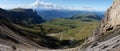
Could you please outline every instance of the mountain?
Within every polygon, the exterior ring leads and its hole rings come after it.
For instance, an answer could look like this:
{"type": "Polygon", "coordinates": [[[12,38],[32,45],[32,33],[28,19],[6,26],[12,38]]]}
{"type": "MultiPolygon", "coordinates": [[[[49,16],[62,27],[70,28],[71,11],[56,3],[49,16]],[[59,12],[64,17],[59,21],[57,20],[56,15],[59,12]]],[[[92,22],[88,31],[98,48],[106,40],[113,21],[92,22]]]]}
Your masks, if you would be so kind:
{"type": "Polygon", "coordinates": [[[50,20],[56,18],[68,18],[74,15],[79,14],[95,14],[99,16],[101,18],[105,17],[104,16],[104,13],[106,12],[102,12],[88,11],[84,11],[80,10],[82,11],[78,10],[70,10],[62,9],[64,10],[60,9],[36,9],[37,13],[42,16],[44,20],[50,20]]]}
{"type": "Polygon", "coordinates": [[[44,21],[41,16],[39,16],[36,12],[36,11],[31,10],[33,9],[28,9],[16,8],[17,9],[7,10],[0,9],[1,12],[0,13],[1,15],[5,15],[6,17],[5,18],[12,22],[16,24],[27,25],[38,24],[44,22],[44,21]]]}
{"type": "MultiPolygon", "coordinates": [[[[64,30],[69,30],[61,33],[60,34],[62,35],[55,36],[55,34],[49,35],[51,34],[44,34],[47,32],[40,32],[45,30],[43,28],[42,26],[38,24],[31,27],[32,26],[25,27],[27,26],[21,26],[13,21],[12,18],[13,17],[11,12],[16,12],[16,10],[8,11],[1,9],[0,10],[0,50],[3,51],[15,51],[15,50],[19,51],[23,50],[24,51],[120,51],[120,16],[119,12],[120,10],[119,8],[120,4],[120,0],[114,0],[113,4],[107,11],[105,17],[100,23],[97,27],[96,29],[93,33],[93,35],[89,35],[88,37],[88,34],[90,34],[88,30],[91,29],[93,29],[95,23],[93,23],[95,20],[95,22],[99,20],[94,14],[92,18],[91,15],[88,15],[85,17],[85,15],[78,15],[71,18],[70,19],[66,18],[66,19],[64,18],[51,20],[45,23],[41,23],[44,24],[48,24],[47,26],[52,23],[53,25],[50,27],[54,27],[57,25],[58,26],[57,30],[59,27],[59,25],[62,26],[70,28],[71,29],[66,29],[64,30]],[[78,41],[77,42],[81,42],[83,44],[79,44],[80,46],[74,48],[64,49],[69,46],[67,45],[71,45],[71,44],[69,43],[73,41],[65,40],[67,39],[62,40],[63,37],[69,37],[71,40],[71,37],[67,36],[62,36],[66,34],[67,31],[67,33],[71,33],[73,34],[69,34],[74,37],[74,35],[81,37],[79,38],[77,37],[75,38],[81,41],[78,41]],[[91,24],[88,24],[92,21],[80,21],[83,20],[87,20],[85,19],[90,19],[94,20],[91,24]],[[62,48],[62,49],[58,49],[52,50],[54,49],[48,49],[48,47],[51,48],[62,48]],[[80,32],[80,29],[83,28],[82,33],[80,32]],[[61,36],[60,40],[56,38],[57,37],[58,37],[61,36]],[[75,33],[80,33],[76,35],[75,33]],[[87,33],[85,34],[81,34],[84,33],[87,33]],[[90,28],[87,27],[91,26],[90,27],[90,28]],[[53,26],[54,24],[55,26],[53,26]],[[55,37],[53,37],[54,35],[55,37]],[[81,40],[80,39],[81,38],[82,38],[81,40]],[[63,45],[64,47],[63,49],[63,45]],[[79,21],[81,22],[78,22],[79,21]],[[83,22],[85,23],[82,23],[83,22]],[[81,26],[78,26],[79,25],[81,26]],[[75,27],[76,26],[78,27],[75,27]]],[[[73,45],[76,45],[76,42],[73,45]]],[[[54,29],[50,29],[48,30],[52,30],[54,29]]],[[[17,14],[14,15],[16,15],[18,16],[17,14]]],[[[45,27],[46,29],[46,26],[45,27]]]]}
{"type": "Polygon", "coordinates": [[[103,51],[120,51],[120,11],[119,13],[120,9],[119,10],[120,6],[119,8],[120,4],[120,0],[114,0],[113,4],[112,5],[107,11],[105,18],[104,18],[96,29],[93,33],[93,37],[92,35],[86,42],[86,45],[84,45],[84,49],[85,47],[84,51],[100,51],[98,50],[103,51]]]}

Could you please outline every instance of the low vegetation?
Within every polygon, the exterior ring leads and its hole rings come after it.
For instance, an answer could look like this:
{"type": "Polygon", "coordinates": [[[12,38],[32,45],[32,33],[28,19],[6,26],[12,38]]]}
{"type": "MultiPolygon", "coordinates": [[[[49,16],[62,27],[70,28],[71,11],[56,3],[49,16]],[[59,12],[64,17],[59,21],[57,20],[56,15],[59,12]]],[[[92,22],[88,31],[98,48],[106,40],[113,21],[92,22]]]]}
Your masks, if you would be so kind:
{"type": "Polygon", "coordinates": [[[83,43],[85,39],[87,39],[92,33],[96,27],[99,22],[99,20],[91,18],[90,18],[87,16],[83,16],[83,17],[80,15],[76,15],[75,18],[73,18],[74,16],[71,18],[58,18],[51,20],[48,21],[41,24],[38,24],[30,26],[21,26],[14,24],[15,26],[21,30],[21,32],[22,32],[27,35],[25,36],[27,37],[39,44],[45,47],[54,48],[69,48],[77,46],[83,43]],[[88,21],[82,21],[84,20],[90,20],[88,21]],[[53,47],[50,47],[51,46],[53,47]]]}

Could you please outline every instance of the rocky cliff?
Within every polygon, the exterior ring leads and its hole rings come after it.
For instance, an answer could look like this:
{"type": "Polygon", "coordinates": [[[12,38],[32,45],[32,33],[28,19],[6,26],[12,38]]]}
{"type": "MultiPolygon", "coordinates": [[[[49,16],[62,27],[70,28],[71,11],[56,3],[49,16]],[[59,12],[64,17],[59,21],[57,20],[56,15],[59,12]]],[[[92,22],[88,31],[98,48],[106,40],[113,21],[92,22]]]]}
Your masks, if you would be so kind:
{"type": "Polygon", "coordinates": [[[87,46],[90,42],[91,45],[87,47],[87,50],[85,51],[120,51],[120,6],[119,8],[120,4],[120,0],[114,0],[113,4],[112,5],[107,11],[105,18],[101,21],[100,25],[98,26],[93,34],[93,36],[89,38],[87,44],[86,42],[87,46]]]}
{"type": "Polygon", "coordinates": [[[37,12],[32,10],[33,9],[26,9],[18,8],[9,10],[5,10],[0,8],[0,15],[4,16],[5,18],[12,22],[16,24],[25,25],[39,24],[43,22],[44,22],[44,21],[41,16],[38,15],[37,12]]]}

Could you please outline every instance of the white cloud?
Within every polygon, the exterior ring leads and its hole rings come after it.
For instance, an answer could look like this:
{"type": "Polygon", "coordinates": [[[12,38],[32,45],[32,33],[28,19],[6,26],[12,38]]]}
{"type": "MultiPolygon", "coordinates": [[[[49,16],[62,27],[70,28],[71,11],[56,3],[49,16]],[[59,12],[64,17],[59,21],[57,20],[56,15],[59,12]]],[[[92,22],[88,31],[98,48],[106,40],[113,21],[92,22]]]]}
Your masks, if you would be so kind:
{"type": "Polygon", "coordinates": [[[33,8],[42,8],[55,9],[63,9],[65,7],[57,5],[52,3],[48,3],[43,1],[37,0],[37,1],[29,5],[33,8]]]}
{"type": "Polygon", "coordinates": [[[74,7],[66,6],[57,5],[52,3],[48,3],[43,1],[37,0],[37,1],[31,4],[29,4],[29,8],[37,8],[50,9],[61,9],[74,10],[84,10],[93,11],[94,9],[90,7],[83,7],[79,8],[78,6],[78,8],[74,7]]]}

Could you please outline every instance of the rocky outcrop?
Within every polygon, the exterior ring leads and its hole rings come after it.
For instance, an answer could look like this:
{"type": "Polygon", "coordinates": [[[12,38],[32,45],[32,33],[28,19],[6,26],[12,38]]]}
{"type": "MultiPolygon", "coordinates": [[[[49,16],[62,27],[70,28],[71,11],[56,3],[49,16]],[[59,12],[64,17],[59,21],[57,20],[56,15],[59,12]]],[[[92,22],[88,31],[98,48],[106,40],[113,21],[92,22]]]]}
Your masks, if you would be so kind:
{"type": "MultiPolygon", "coordinates": [[[[112,36],[111,38],[117,35],[120,35],[119,33],[119,28],[120,26],[119,25],[120,25],[120,9],[119,9],[120,7],[119,7],[120,6],[120,0],[114,0],[114,1],[112,5],[107,11],[106,15],[103,21],[101,21],[101,24],[97,27],[96,31],[94,32],[94,37],[96,37],[95,39],[97,40],[101,38],[98,38],[98,37],[106,35],[107,36],[106,34],[109,34],[109,36],[111,35],[114,35],[114,36],[112,36]],[[97,39],[96,38],[97,38],[97,39]]],[[[108,40],[110,37],[109,37],[108,40]]],[[[102,40],[101,41],[102,41],[102,40]]]]}
{"type": "Polygon", "coordinates": [[[89,43],[87,44],[91,43],[91,45],[85,49],[88,49],[84,51],[120,51],[120,6],[119,8],[120,4],[120,0],[114,0],[113,4],[112,5],[107,11],[105,18],[102,20],[100,24],[97,28],[93,34],[94,35],[90,38],[88,40],[89,43]]]}

